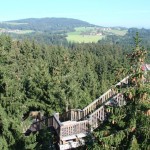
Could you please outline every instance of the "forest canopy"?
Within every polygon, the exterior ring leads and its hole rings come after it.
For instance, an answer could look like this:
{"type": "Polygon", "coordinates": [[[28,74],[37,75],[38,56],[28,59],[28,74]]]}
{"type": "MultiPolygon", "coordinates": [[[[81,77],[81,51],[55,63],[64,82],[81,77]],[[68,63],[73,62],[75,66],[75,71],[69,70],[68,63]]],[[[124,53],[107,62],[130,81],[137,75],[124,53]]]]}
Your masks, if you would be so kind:
{"type": "Polygon", "coordinates": [[[35,149],[38,142],[36,135],[32,135],[29,137],[23,137],[21,124],[23,115],[28,112],[34,110],[39,111],[43,111],[46,116],[52,115],[55,112],[62,112],[72,108],[82,108],[84,107],[98,97],[118,81],[126,76],[126,74],[120,76],[116,76],[119,68],[129,68],[129,62],[124,55],[126,52],[126,48],[120,44],[113,43],[100,43],[76,44],[74,43],[63,46],[36,43],[35,41],[27,40],[20,40],[22,41],[15,40],[10,37],[2,34],[0,37],[0,132],[0,149],[35,149]]]}

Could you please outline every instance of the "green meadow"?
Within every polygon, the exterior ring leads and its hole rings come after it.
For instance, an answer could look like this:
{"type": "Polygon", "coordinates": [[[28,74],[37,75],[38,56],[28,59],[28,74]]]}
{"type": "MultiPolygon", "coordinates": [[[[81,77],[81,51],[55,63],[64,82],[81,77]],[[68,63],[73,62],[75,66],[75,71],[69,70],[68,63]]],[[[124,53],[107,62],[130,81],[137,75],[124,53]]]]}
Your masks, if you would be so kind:
{"type": "Polygon", "coordinates": [[[121,30],[113,29],[111,30],[106,31],[104,32],[110,33],[121,36],[124,36],[127,32],[127,30],[121,30]]]}
{"type": "Polygon", "coordinates": [[[11,22],[3,22],[3,23],[11,25],[25,25],[29,23],[23,23],[11,22]]]}
{"type": "Polygon", "coordinates": [[[102,39],[103,38],[105,38],[105,36],[110,34],[114,34],[118,36],[124,36],[127,32],[127,30],[112,29],[110,30],[104,30],[104,28],[98,27],[79,27],[74,29],[76,30],[73,32],[71,32],[67,33],[67,40],[71,42],[82,43],[82,42],[86,43],[90,43],[94,42],[95,43],[102,39]],[[99,34],[98,36],[99,31],[100,33],[104,33],[101,35],[99,34]]]}
{"type": "Polygon", "coordinates": [[[19,30],[19,32],[15,32],[15,31],[12,33],[19,34],[28,34],[34,32],[33,30],[19,30]]]}
{"type": "Polygon", "coordinates": [[[0,28],[0,34],[5,32],[3,32],[4,29],[6,33],[19,34],[27,34],[35,32],[36,31],[30,30],[10,30],[2,28],[0,28]]]}
{"type": "Polygon", "coordinates": [[[84,42],[85,43],[90,43],[94,42],[95,43],[99,41],[97,40],[100,40],[104,37],[106,36],[100,35],[93,35],[83,34],[84,31],[84,33],[89,32],[89,33],[94,31],[95,29],[95,27],[78,27],[80,28],[75,28],[75,31],[73,32],[69,32],[67,35],[67,40],[71,42],[75,42],[80,43],[84,42]]]}
{"type": "Polygon", "coordinates": [[[101,36],[95,35],[96,36],[90,35],[82,35],[84,36],[80,35],[68,35],[67,40],[73,42],[82,43],[82,42],[86,43],[90,43],[95,42],[93,43],[99,42],[97,41],[101,39],[105,36],[101,36]]]}

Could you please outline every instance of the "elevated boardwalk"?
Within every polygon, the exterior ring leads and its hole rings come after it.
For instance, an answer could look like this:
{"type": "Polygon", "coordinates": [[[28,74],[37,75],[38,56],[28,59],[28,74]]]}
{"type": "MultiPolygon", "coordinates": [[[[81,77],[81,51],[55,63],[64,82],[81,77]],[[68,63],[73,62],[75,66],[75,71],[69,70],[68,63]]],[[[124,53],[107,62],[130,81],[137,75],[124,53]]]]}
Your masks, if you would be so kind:
{"type": "MultiPolygon", "coordinates": [[[[46,127],[46,128],[50,128],[54,130],[57,136],[59,148],[61,150],[69,149],[78,147],[85,144],[84,138],[86,137],[88,132],[90,131],[91,132],[98,127],[99,123],[99,121],[104,121],[106,116],[105,112],[105,108],[104,110],[105,105],[112,105],[116,104],[119,106],[126,104],[125,103],[124,99],[123,101],[123,96],[121,93],[117,93],[114,89],[110,89],[102,95],[87,106],[82,110],[80,109],[72,109],[67,112],[63,114],[59,115],[59,113],[55,113],[54,115],[37,122],[30,125],[32,126],[28,127],[24,127],[24,130],[26,130],[26,134],[38,131],[46,127]]],[[[128,83],[129,76],[125,77],[125,78],[115,85],[115,87],[118,86],[125,84],[127,85],[128,83]]]]}

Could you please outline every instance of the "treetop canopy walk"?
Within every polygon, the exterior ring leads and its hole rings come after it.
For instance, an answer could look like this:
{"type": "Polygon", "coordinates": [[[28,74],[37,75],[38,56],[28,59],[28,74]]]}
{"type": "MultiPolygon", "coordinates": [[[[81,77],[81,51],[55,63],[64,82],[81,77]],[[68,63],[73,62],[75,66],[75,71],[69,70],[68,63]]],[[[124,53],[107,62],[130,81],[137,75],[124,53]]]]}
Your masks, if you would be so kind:
{"type": "MultiPolygon", "coordinates": [[[[55,113],[54,115],[34,123],[29,126],[31,127],[23,127],[26,135],[30,134],[31,132],[35,132],[48,127],[54,130],[57,136],[58,143],[60,150],[74,148],[79,146],[84,145],[84,137],[86,137],[88,132],[90,131],[90,132],[97,128],[99,124],[99,122],[105,120],[106,116],[105,107],[105,105],[116,105],[120,106],[125,104],[125,102],[123,98],[123,95],[112,88],[113,89],[110,89],[83,109],[72,109],[67,112],[63,114],[59,115],[59,113],[55,113]]],[[[115,87],[123,85],[128,85],[128,82],[129,76],[125,77],[125,78],[115,85],[115,87]]]]}

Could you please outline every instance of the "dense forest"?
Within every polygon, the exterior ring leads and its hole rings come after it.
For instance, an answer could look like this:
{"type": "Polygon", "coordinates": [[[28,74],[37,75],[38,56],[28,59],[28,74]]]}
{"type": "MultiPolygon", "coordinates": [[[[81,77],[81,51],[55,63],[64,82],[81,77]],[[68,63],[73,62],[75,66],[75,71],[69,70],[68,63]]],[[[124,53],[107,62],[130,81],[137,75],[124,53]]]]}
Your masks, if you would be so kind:
{"type": "MultiPolygon", "coordinates": [[[[150,51],[150,29],[146,29],[142,28],[142,29],[133,28],[129,28],[127,32],[128,33],[123,36],[109,35],[104,39],[103,39],[98,42],[103,44],[106,43],[112,44],[119,45],[122,47],[124,47],[124,52],[128,52],[132,51],[134,43],[134,38],[133,38],[136,34],[136,32],[138,32],[141,40],[141,43],[139,43],[147,49],[147,51],[150,51]]],[[[146,61],[150,63],[150,53],[148,53],[148,58],[147,56],[146,61]]]]}
{"type": "Polygon", "coordinates": [[[142,48],[140,44],[140,40],[137,33],[134,39],[135,45],[132,52],[126,56],[129,60],[130,66],[129,70],[130,75],[129,80],[127,85],[122,85],[116,88],[119,92],[123,94],[126,105],[122,106],[121,108],[117,105],[114,107],[110,105],[105,107],[106,114],[106,118],[103,122],[99,122],[99,127],[88,137],[93,140],[87,140],[88,149],[95,149],[93,150],[102,149],[121,149],[142,150],[146,150],[150,149],[150,131],[149,133],[150,119],[149,117],[150,113],[150,83],[149,85],[150,77],[150,73],[142,70],[141,67],[145,61],[146,56],[148,52],[143,48],[142,48]]]}
{"type": "Polygon", "coordinates": [[[39,31],[43,31],[47,32],[47,31],[51,32],[62,31],[73,31],[75,27],[79,27],[83,26],[87,27],[92,26],[96,26],[87,22],[76,19],[66,18],[30,18],[28,19],[15,20],[11,21],[5,22],[0,23],[0,28],[14,29],[23,30],[30,30],[39,31]]]}
{"type": "MultiPolygon", "coordinates": [[[[15,40],[6,35],[0,35],[0,132],[0,149],[20,150],[21,149],[46,149],[47,144],[41,142],[41,138],[46,137],[47,131],[44,137],[42,133],[33,134],[26,138],[22,133],[22,118],[24,114],[30,111],[35,110],[43,111],[45,116],[51,115],[55,112],[60,112],[60,113],[72,108],[82,108],[84,107],[98,97],[104,92],[121,79],[127,75],[125,74],[118,74],[119,71],[123,72],[122,70],[130,68],[129,62],[131,62],[124,56],[133,49],[133,39],[131,40],[135,34],[134,29],[128,30],[128,34],[123,37],[108,36],[108,38],[97,43],[84,43],[80,44],[74,43],[62,42],[59,45],[59,37],[56,36],[56,42],[54,38],[50,40],[55,42],[37,42],[39,41],[29,39],[15,40]]],[[[150,61],[150,55],[149,53],[150,47],[148,39],[148,35],[147,38],[143,39],[144,45],[148,51],[147,63],[150,61]]],[[[143,30],[142,36],[148,34],[143,30]]],[[[48,33],[46,39],[47,41],[50,35],[48,33]]],[[[126,108],[121,111],[128,111],[126,108]]],[[[39,40],[43,39],[39,35],[39,40]]],[[[124,127],[126,125],[119,125],[124,127]]],[[[98,130],[97,133],[102,132],[98,130]]],[[[133,119],[133,115],[132,117],[129,119],[133,119]]],[[[140,122],[142,120],[136,120],[140,122]]],[[[42,141],[46,143],[46,140],[42,141]]]]}
{"type": "Polygon", "coordinates": [[[21,119],[24,113],[33,110],[40,110],[45,112],[45,115],[50,115],[54,112],[60,112],[65,111],[71,108],[82,108],[91,102],[109,88],[115,81],[115,77],[116,69],[119,67],[127,66],[127,60],[123,58],[123,52],[121,47],[116,45],[86,44],[73,44],[67,48],[62,46],[46,45],[42,45],[38,44],[33,41],[14,41],[8,36],[1,35],[0,38],[0,60],[1,64],[0,67],[0,89],[1,99],[0,103],[1,129],[0,143],[1,149],[19,149],[24,146],[24,149],[28,149],[34,143],[36,145],[35,139],[26,141],[29,138],[25,138],[21,133],[21,119]]]}

